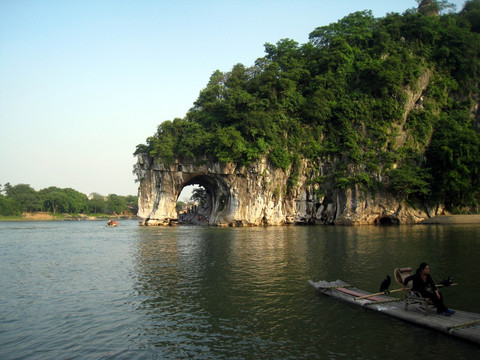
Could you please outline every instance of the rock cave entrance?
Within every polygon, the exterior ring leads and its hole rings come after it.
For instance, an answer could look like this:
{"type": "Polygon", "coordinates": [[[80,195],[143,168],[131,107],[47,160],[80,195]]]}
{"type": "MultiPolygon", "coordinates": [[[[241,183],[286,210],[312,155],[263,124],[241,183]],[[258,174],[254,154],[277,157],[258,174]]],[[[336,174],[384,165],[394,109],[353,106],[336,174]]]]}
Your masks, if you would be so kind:
{"type": "Polygon", "coordinates": [[[179,223],[184,224],[207,225],[213,223],[227,206],[228,198],[228,188],[224,181],[219,176],[203,175],[198,175],[193,177],[183,184],[179,190],[177,200],[182,194],[182,200],[184,203],[182,208],[177,207],[178,219],[179,223]],[[183,194],[184,190],[187,195],[183,194]],[[192,195],[188,196],[189,192],[192,195]],[[184,197],[187,197],[186,202],[184,197]]]}
{"type": "Polygon", "coordinates": [[[374,224],[377,225],[381,225],[385,226],[392,225],[399,225],[399,221],[398,218],[391,216],[383,216],[374,220],[374,224]]]}

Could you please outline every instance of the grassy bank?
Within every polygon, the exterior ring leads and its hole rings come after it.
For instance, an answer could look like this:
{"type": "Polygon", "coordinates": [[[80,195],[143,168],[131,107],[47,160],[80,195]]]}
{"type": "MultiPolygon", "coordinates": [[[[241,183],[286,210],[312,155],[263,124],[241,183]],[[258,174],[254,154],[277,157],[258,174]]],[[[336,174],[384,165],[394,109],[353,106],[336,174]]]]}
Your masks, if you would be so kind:
{"type": "Polygon", "coordinates": [[[0,216],[0,221],[66,221],[89,220],[94,220],[119,219],[133,219],[137,217],[134,215],[122,215],[98,214],[73,214],[61,213],[59,214],[47,212],[37,212],[33,213],[24,213],[20,216],[0,216]]]}

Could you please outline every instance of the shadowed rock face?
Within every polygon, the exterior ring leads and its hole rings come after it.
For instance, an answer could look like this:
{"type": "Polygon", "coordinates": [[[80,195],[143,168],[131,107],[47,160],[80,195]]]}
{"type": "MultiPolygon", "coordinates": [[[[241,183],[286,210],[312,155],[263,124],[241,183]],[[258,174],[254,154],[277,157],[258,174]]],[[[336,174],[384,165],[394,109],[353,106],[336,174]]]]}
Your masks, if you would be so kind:
{"type": "Polygon", "coordinates": [[[434,5],[431,0],[422,0],[419,5],[418,7],[418,11],[423,14],[427,16],[438,16],[437,6],[434,5]]]}
{"type": "Polygon", "coordinates": [[[204,221],[210,225],[225,226],[242,226],[304,224],[335,224],[339,225],[386,224],[407,224],[419,222],[442,211],[438,208],[428,210],[414,209],[397,200],[389,194],[376,193],[375,196],[357,186],[346,189],[335,187],[333,180],[328,180],[334,172],[337,162],[325,163],[314,167],[307,161],[302,162],[300,168],[296,170],[297,184],[287,186],[292,173],[270,167],[265,158],[247,166],[210,162],[200,158],[190,162],[177,162],[168,166],[154,160],[146,155],[138,155],[135,172],[139,181],[139,214],[143,225],[167,225],[177,220],[176,204],[178,197],[185,186],[196,184],[206,188],[208,213],[204,214],[204,221]],[[319,176],[327,180],[318,183],[319,176]]]}

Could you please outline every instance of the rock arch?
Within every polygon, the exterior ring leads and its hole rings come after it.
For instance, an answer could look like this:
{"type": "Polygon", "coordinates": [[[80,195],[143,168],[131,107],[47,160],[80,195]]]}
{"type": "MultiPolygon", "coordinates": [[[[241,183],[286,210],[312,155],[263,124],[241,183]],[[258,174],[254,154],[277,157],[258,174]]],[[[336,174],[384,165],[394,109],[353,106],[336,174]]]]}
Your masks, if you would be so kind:
{"type": "Polygon", "coordinates": [[[234,194],[228,175],[229,171],[228,166],[219,166],[215,163],[199,162],[185,162],[168,165],[157,162],[145,155],[139,155],[134,171],[140,183],[139,190],[139,215],[142,219],[142,225],[168,225],[177,220],[178,216],[176,209],[176,204],[179,196],[184,187],[196,184],[204,187],[207,193],[209,204],[211,210],[207,220],[209,224],[214,225],[222,224],[229,221],[238,202],[234,194]]]}
{"type": "Polygon", "coordinates": [[[304,159],[297,169],[285,171],[271,166],[265,157],[247,166],[231,163],[227,164],[209,161],[205,158],[198,158],[188,161],[177,161],[167,165],[144,154],[139,154],[134,169],[139,185],[139,216],[143,225],[168,225],[177,221],[176,203],[181,192],[185,186],[197,184],[205,188],[211,203],[211,211],[207,216],[208,224],[222,226],[305,224],[333,224],[344,225],[389,224],[404,224],[420,222],[429,216],[427,212],[436,213],[440,208],[423,210],[409,206],[389,194],[378,191],[374,196],[357,185],[352,188],[338,188],[333,181],[336,163],[334,162],[313,165],[304,159]]]}

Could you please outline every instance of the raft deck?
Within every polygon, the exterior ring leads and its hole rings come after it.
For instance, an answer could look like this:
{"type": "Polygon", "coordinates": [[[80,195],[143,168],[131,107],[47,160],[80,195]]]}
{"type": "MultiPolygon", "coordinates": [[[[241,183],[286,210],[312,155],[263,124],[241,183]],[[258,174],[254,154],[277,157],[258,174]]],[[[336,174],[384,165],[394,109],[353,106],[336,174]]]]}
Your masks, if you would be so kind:
{"type": "Polygon", "coordinates": [[[332,282],[322,281],[316,282],[309,280],[310,285],[320,292],[326,295],[351,304],[357,306],[381,313],[392,317],[445,333],[449,335],[480,344],[480,314],[456,310],[454,315],[450,316],[446,316],[437,314],[434,308],[430,308],[427,316],[419,305],[409,305],[407,310],[405,310],[404,298],[397,298],[384,295],[355,300],[356,298],[371,294],[363,290],[354,287],[345,282],[339,280],[332,282]]]}

